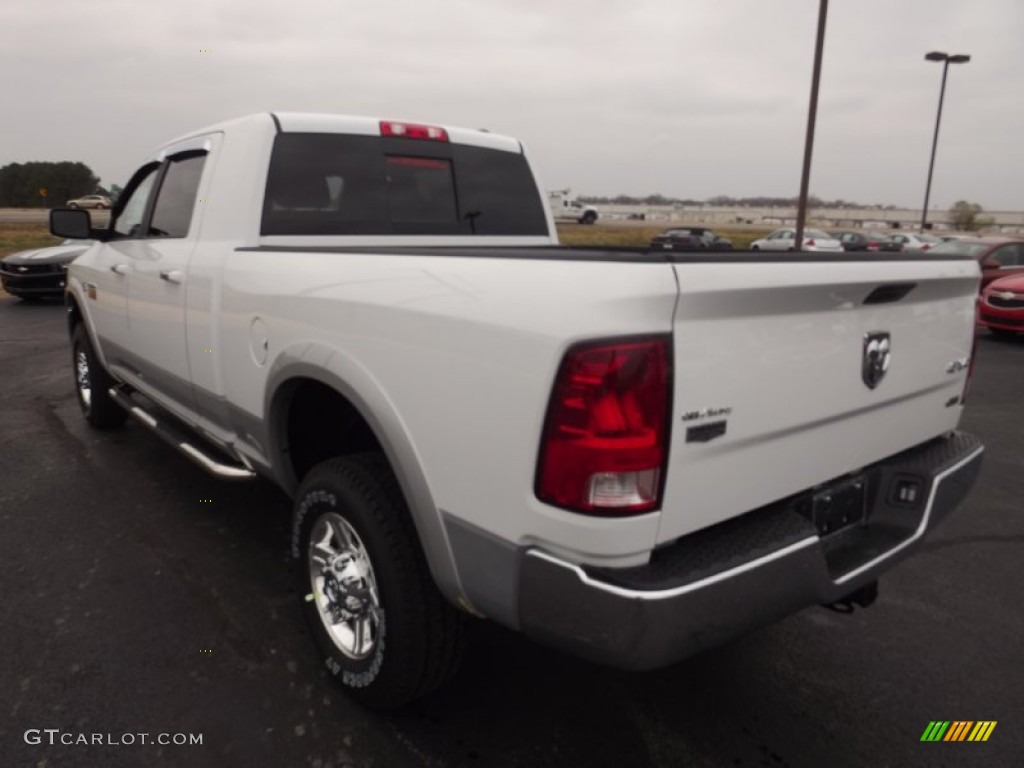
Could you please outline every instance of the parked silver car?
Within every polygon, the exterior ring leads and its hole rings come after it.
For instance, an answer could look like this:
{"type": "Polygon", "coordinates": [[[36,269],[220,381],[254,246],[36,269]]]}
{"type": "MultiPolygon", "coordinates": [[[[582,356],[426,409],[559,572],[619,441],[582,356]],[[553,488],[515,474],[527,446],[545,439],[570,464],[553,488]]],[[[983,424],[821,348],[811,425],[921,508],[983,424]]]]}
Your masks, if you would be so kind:
{"type": "Polygon", "coordinates": [[[102,195],[86,195],[81,197],[67,201],[66,206],[72,208],[79,208],[86,209],[90,208],[99,209],[110,209],[113,203],[109,197],[102,195]]]}
{"type": "Polygon", "coordinates": [[[891,235],[892,241],[898,243],[904,252],[915,252],[922,253],[943,242],[943,238],[934,235],[922,233],[900,233],[891,235]]]}
{"type": "MultiPolygon", "coordinates": [[[[795,229],[789,228],[784,228],[776,230],[764,238],[754,241],[749,248],[754,251],[794,251],[795,235],[795,229]]],[[[809,251],[842,253],[844,249],[840,241],[820,230],[814,229],[805,229],[803,233],[803,246],[801,250],[809,251]]]]}

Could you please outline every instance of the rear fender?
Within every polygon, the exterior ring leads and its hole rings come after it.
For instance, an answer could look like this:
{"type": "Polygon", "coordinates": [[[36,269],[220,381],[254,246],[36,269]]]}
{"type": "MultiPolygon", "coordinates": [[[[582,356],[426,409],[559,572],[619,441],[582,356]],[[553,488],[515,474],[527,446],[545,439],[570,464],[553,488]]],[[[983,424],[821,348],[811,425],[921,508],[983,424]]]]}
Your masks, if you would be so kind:
{"type": "Polygon", "coordinates": [[[283,351],[278,355],[268,375],[264,412],[269,418],[269,453],[274,475],[288,494],[293,496],[302,478],[297,478],[286,455],[287,429],[285,385],[290,381],[299,378],[317,381],[346,398],[367,423],[382,447],[399,483],[417,531],[421,545],[436,584],[449,600],[467,610],[472,610],[463,592],[455,566],[450,543],[442,522],[441,513],[434,501],[418,452],[395,406],[376,379],[358,362],[338,351],[320,344],[298,344],[283,351]]]}

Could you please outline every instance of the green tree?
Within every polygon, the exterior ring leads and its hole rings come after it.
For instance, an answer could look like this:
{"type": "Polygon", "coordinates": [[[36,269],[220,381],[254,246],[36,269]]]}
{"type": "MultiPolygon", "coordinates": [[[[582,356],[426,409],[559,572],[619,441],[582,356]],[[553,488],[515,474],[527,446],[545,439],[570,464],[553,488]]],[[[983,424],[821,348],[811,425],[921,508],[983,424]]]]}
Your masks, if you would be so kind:
{"type": "Polygon", "coordinates": [[[949,210],[950,221],[956,229],[963,231],[975,231],[992,223],[992,219],[980,217],[983,210],[982,205],[959,199],[949,210]]]}
{"type": "Polygon", "coordinates": [[[81,162],[47,162],[35,161],[24,163],[12,163],[0,168],[0,207],[52,207],[63,204],[66,200],[96,192],[101,181],[90,168],[81,162]]]}

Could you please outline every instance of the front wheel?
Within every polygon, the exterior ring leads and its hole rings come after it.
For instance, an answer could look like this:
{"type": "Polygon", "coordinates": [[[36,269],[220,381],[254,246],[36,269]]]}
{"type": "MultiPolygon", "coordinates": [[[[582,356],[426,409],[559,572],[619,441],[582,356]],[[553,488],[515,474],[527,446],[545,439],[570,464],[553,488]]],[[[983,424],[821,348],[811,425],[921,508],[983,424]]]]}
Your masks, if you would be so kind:
{"type": "Polygon", "coordinates": [[[751,246],[751,250],[756,252],[759,251],[760,251],[760,247],[756,244],[751,246]]]}
{"type": "Polygon", "coordinates": [[[83,414],[90,425],[98,429],[109,429],[122,425],[127,417],[127,413],[109,394],[109,390],[114,383],[98,359],[84,324],[80,323],[75,326],[72,336],[72,360],[77,398],[83,414]]]}
{"type": "Polygon", "coordinates": [[[584,214],[580,221],[585,225],[593,225],[597,219],[597,215],[592,211],[584,214]]]}
{"type": "Polygon", "coordinates": [[[361,703],[375,709],[394,709],[435,690],[455,672],[462,651],[464,616],[447,603],[434,584],[398,484],[382,454],[361,454],[328,460],[314,467],[303,480],[296,498],[293,534],[293,551],[304,613],[327,670],[361,703]]]}

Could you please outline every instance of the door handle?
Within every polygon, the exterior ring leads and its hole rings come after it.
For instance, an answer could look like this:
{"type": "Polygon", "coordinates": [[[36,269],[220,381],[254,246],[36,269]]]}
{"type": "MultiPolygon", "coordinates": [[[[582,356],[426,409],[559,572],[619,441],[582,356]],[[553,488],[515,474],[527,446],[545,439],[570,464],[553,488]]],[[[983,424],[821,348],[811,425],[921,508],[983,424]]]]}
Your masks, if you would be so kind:
{"type": "Polygon", "coordinates": [[[180,284],[183,282],[185,275],[183,271],[179,270],[162,270],[158,273],[161,279],[167,282],[175,284],[180,284]]]}
{"type": "Polygon", "coordinates": [[[130,271],[130,266],[126,264],[115,264],[110,267],[110,271],[111,271],[119,275],[127,275],[130,271]]]}

